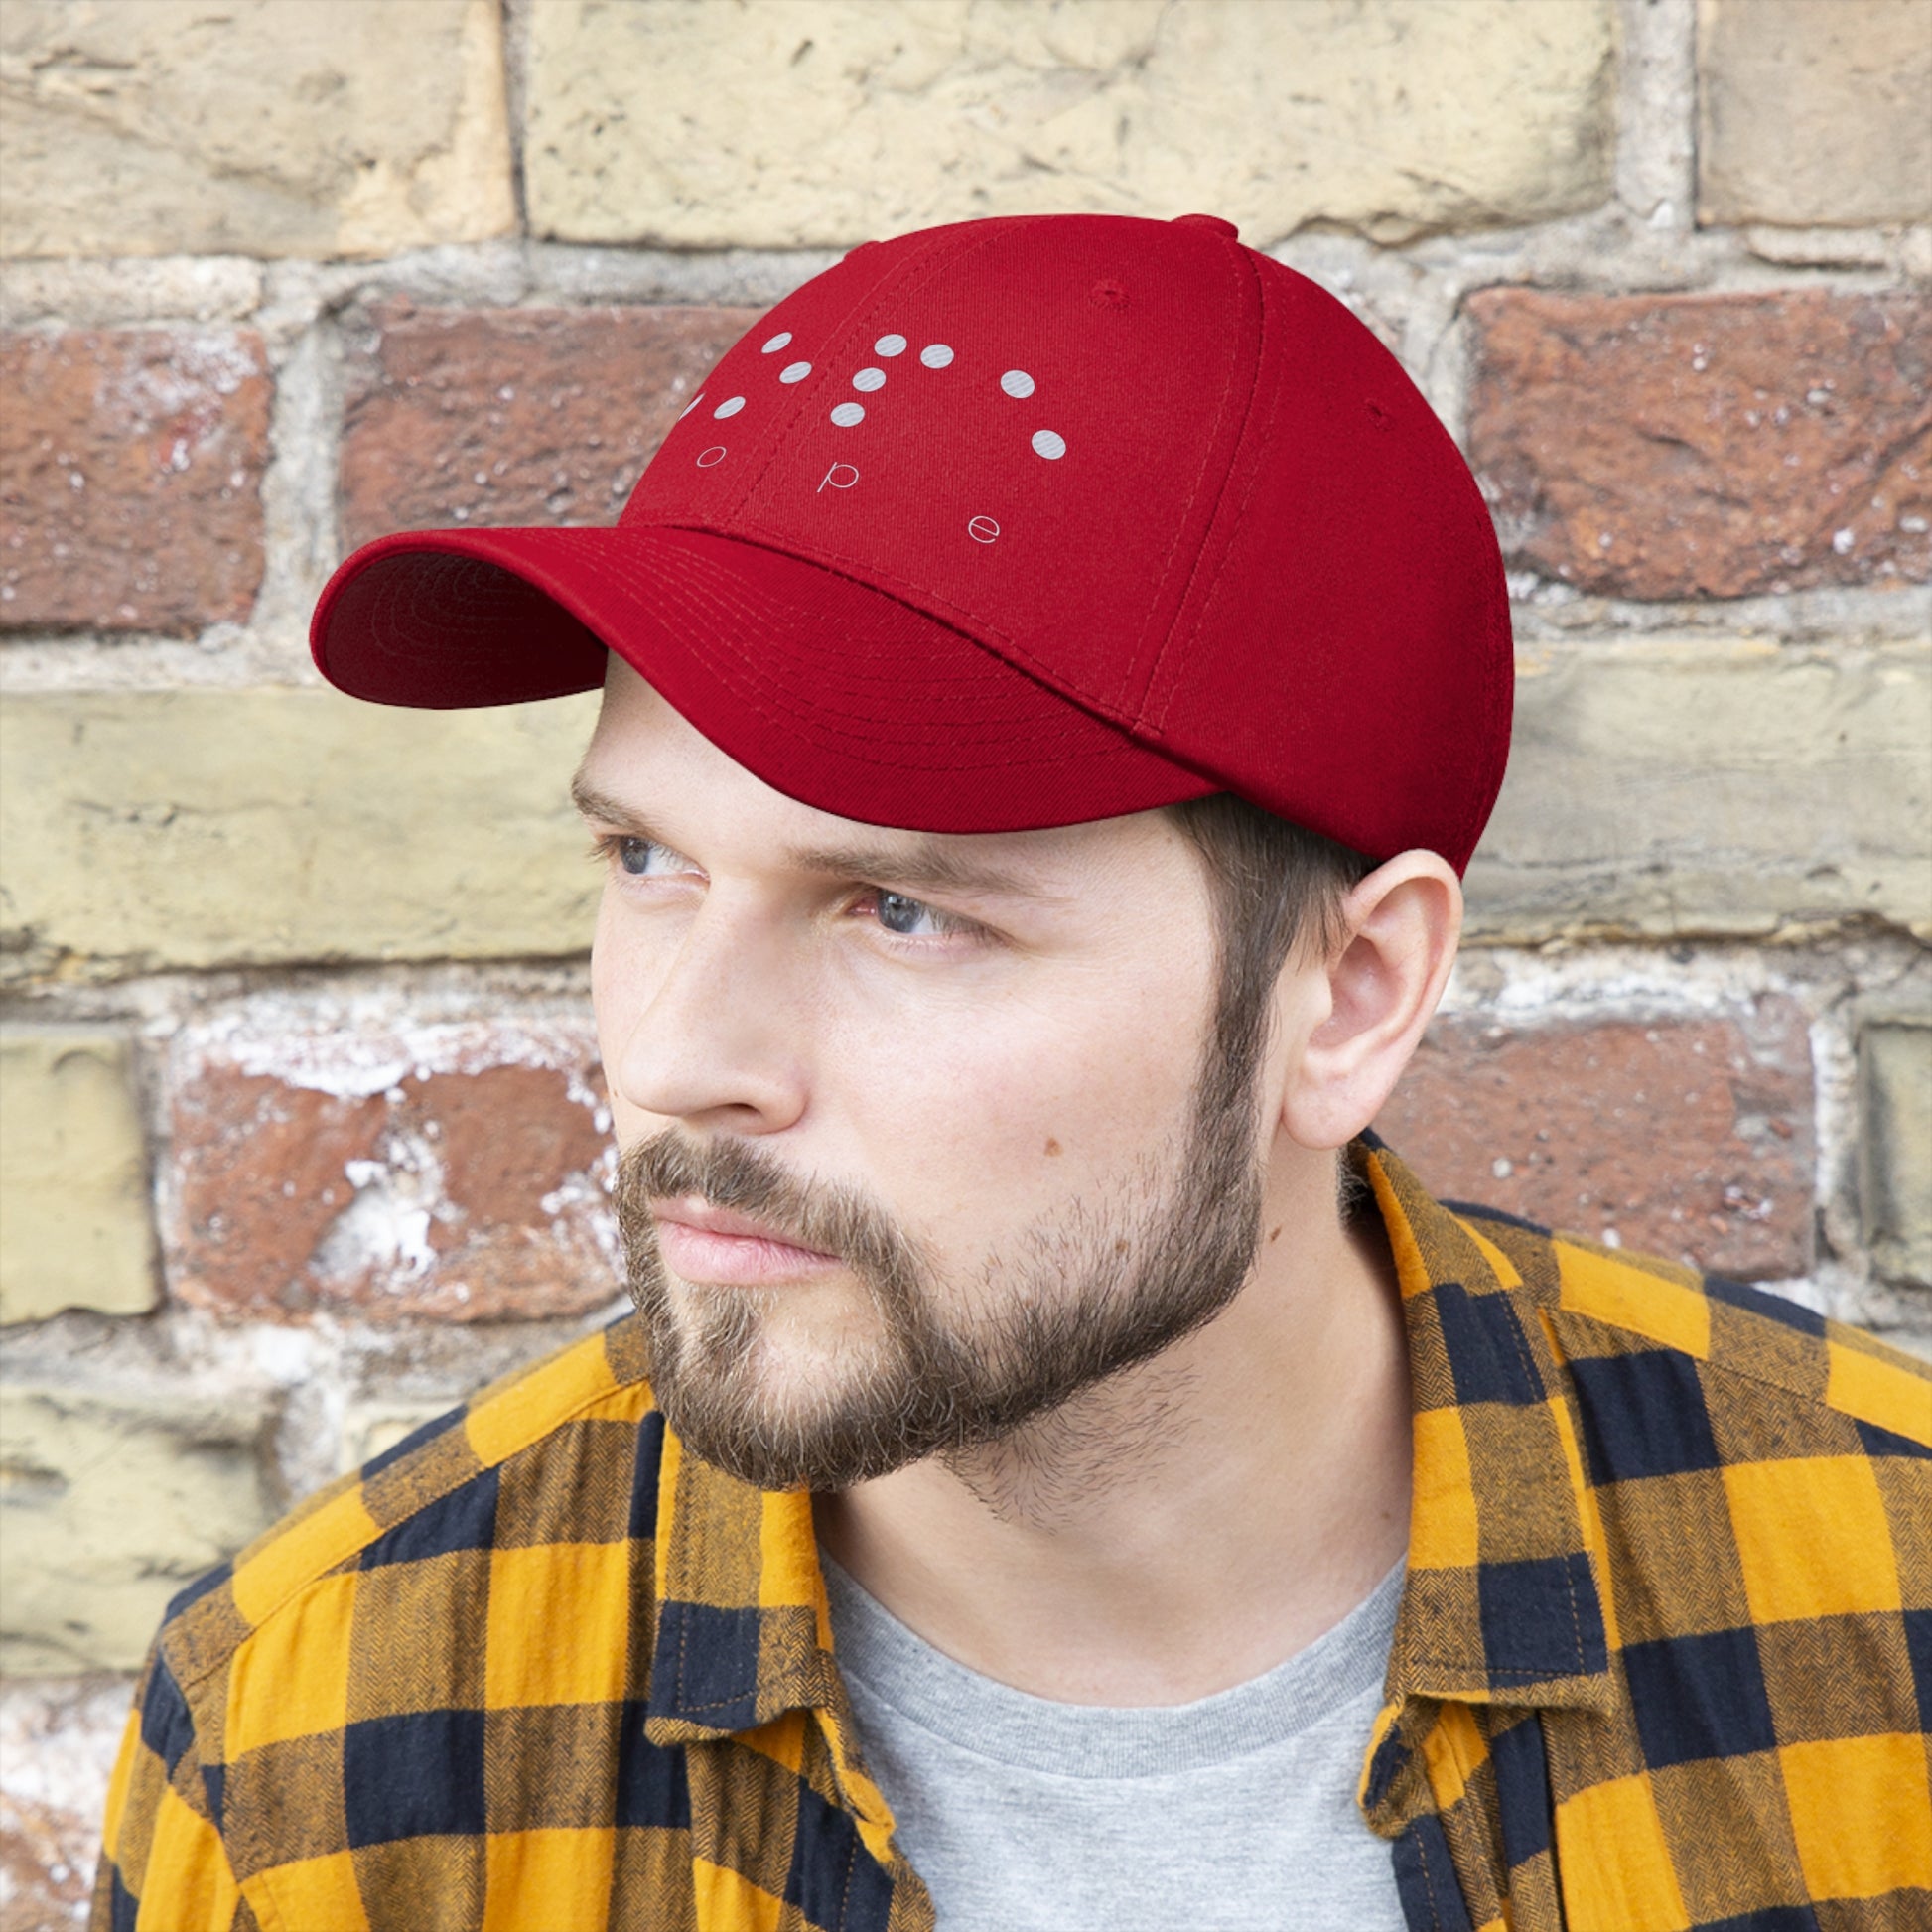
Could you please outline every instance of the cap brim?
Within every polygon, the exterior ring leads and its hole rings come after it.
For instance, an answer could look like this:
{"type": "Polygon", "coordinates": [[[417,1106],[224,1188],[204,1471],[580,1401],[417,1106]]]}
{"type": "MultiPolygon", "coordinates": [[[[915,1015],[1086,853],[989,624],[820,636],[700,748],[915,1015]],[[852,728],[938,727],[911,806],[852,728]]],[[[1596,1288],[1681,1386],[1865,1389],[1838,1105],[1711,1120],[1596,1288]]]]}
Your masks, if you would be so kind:
{"type": "Polygon", "coordinates": [[[1151,751],[931,615],[811,562],[702,530],[638,528],[446,530],[395,534],[362,547],[335,573],[319,602],[310,633],[316,663],[334,686],[368,701],[425,708],[487,706],[554,697],[599,687],[613,649],[711,742],[774,788],[811,806],[864,822],[945,833],[1020,830],[1115,816],[1203,795],[1222,787],[1151,751]]]}

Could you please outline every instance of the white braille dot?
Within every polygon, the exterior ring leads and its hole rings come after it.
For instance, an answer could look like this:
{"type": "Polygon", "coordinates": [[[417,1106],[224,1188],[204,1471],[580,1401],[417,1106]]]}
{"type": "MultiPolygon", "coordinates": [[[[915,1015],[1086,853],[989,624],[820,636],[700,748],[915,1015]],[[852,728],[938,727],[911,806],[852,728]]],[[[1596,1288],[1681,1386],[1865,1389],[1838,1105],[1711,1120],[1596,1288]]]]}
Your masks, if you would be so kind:
{"type": "Polygon", "coordinates": [[[863,420],[866,412],[862,404],[854,402],[844,402],[831,409],[830,420],[836,427],[853,427],[863,420]]]}
{"type": "Polygon", "coordinates": [[[761,346],[761,352],[767,354],[779,351],[792,342],[792,335],[789,331],[778,333],[767,340],[761,346]]]}
{"type": "Polygon", "coordinates": [[[792,384],[802,380],[811,372],[812,365],[807,361],[796,361],[786,366],[780,373],[779,378],[782,383],[792,384]]]}
{"type": "Polygon", "coordinates": [[[950,365],[954,358],[954,351],[949,345],[942,344],[931,344],[921,350],[919,359],[924,366],[933,369],[939,369],[950,365]]]}
{"type": "Polygon", "coordinates": [[[735,415],[745,406],[745,396],[739,395],[728,399],[717,407],[714,412],[714,419],[724,419],[735,415]]]}
{"type": "Polygon", "coordinates": [[[705,393],[701,391],[691,401],[680,414],[679,420],[691,413],[703,399],[705,393]]]}
{"type": "Polygon", "coordinates": [[[875,352],[883,357],[893,357],[902,353],[907,345],[907,340],[901,335],[894,333],[880,337],[874,345],[875,352]]]}
{"type": "Polygon", "coordinates": [[[853,387],[864,393],[870,393],[884,386],[886,379],[885,372],[877,367],[868,367],[860,370],[853,376],[853,387]]]}
{"type": "Polygon", "coordinates": [[[1063,437],[1052,431],[1043,429],[1034,433],[1031,442],[1033,450],[1043,459],[1057,460],[1065,454],[1066,446],[1063,437]]]}
{"type": "Polygon", "coordinates": [[[1000,385],[1005,394],[1014,399],[1024,399],[1034,394],[1035,385],[1031,375],[1025,371],[1014,369],[1004,373],[1000,379],[1000,385]]]}

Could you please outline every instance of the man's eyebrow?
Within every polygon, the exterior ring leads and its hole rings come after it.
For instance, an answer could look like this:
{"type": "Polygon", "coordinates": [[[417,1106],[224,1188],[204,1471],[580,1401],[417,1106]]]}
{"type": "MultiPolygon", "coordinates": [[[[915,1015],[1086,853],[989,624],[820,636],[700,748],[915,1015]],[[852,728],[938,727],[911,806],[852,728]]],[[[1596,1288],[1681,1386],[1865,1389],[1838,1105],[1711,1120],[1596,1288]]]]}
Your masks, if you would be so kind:
{"type": "MultiPolygon", "coordinates": [[[[784,860],[794,868],[818,874],[926,890],[1034,898],[1058,897],[1023,872],[927,838],[905,847],[885,846],[788,847],[784,860]]],[[[571,782],[571,799],[582,816],[659,842],[659,833],[637,809],[603,791],[580,772],[571,782]]]]}
{"type": "Polygon", "coordinates": [[[1033,898],[1057,897],[1026,874],[929,839],[906,847],[874,847],[788,848],[786,856],[790,864],[802,870],[853,879],[882,882],[923,890],[1033,898]]]}
{"type": "Polygon", "coordinates": [[[615,797],[601,790],[580,771],[573,776],[570,787],[570,796],[575,809],[585,818],[645,833],[649,830],[635,810],[615,797]]]}

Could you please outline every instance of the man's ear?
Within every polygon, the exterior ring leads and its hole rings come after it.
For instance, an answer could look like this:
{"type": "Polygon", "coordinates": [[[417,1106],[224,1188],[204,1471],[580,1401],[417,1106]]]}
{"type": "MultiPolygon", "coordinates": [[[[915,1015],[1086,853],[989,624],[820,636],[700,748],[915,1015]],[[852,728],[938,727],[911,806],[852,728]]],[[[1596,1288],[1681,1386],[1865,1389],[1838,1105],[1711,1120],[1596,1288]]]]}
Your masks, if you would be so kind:
{"type": "Polygon", "coordinates": [[[1433,851],[1411,850],[1392,859],[1362,880],[1344,899],[1341,921],[1345,942],[1329,956],[1290,962],[1278,990],[1279,1040],[1290,1050],[1283,1071],[1281,1125],[1295,1143],[1311,1149],[1339,1148],[1374,1120],[1408,1062],[1441,998],[1455,956],[1464,910],[1460,883],[1450,866],[1433,851]]]}

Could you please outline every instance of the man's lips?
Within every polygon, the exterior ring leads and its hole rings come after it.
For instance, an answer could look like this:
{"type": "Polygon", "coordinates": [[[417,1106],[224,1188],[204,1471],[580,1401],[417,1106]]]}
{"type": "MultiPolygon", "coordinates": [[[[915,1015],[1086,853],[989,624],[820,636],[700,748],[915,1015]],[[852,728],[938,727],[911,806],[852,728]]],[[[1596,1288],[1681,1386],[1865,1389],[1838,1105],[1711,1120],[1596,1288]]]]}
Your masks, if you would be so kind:
{"type": "Polygon", "coordinates": [[[672,1272],[687,1282],[709,1285],[741,1285],[774,1283],[822,1274],[844,1266],[838,1257],[802,1246],[753,1217],[688,1197],[649,1203],[665,1262],[672,1272]]]}

